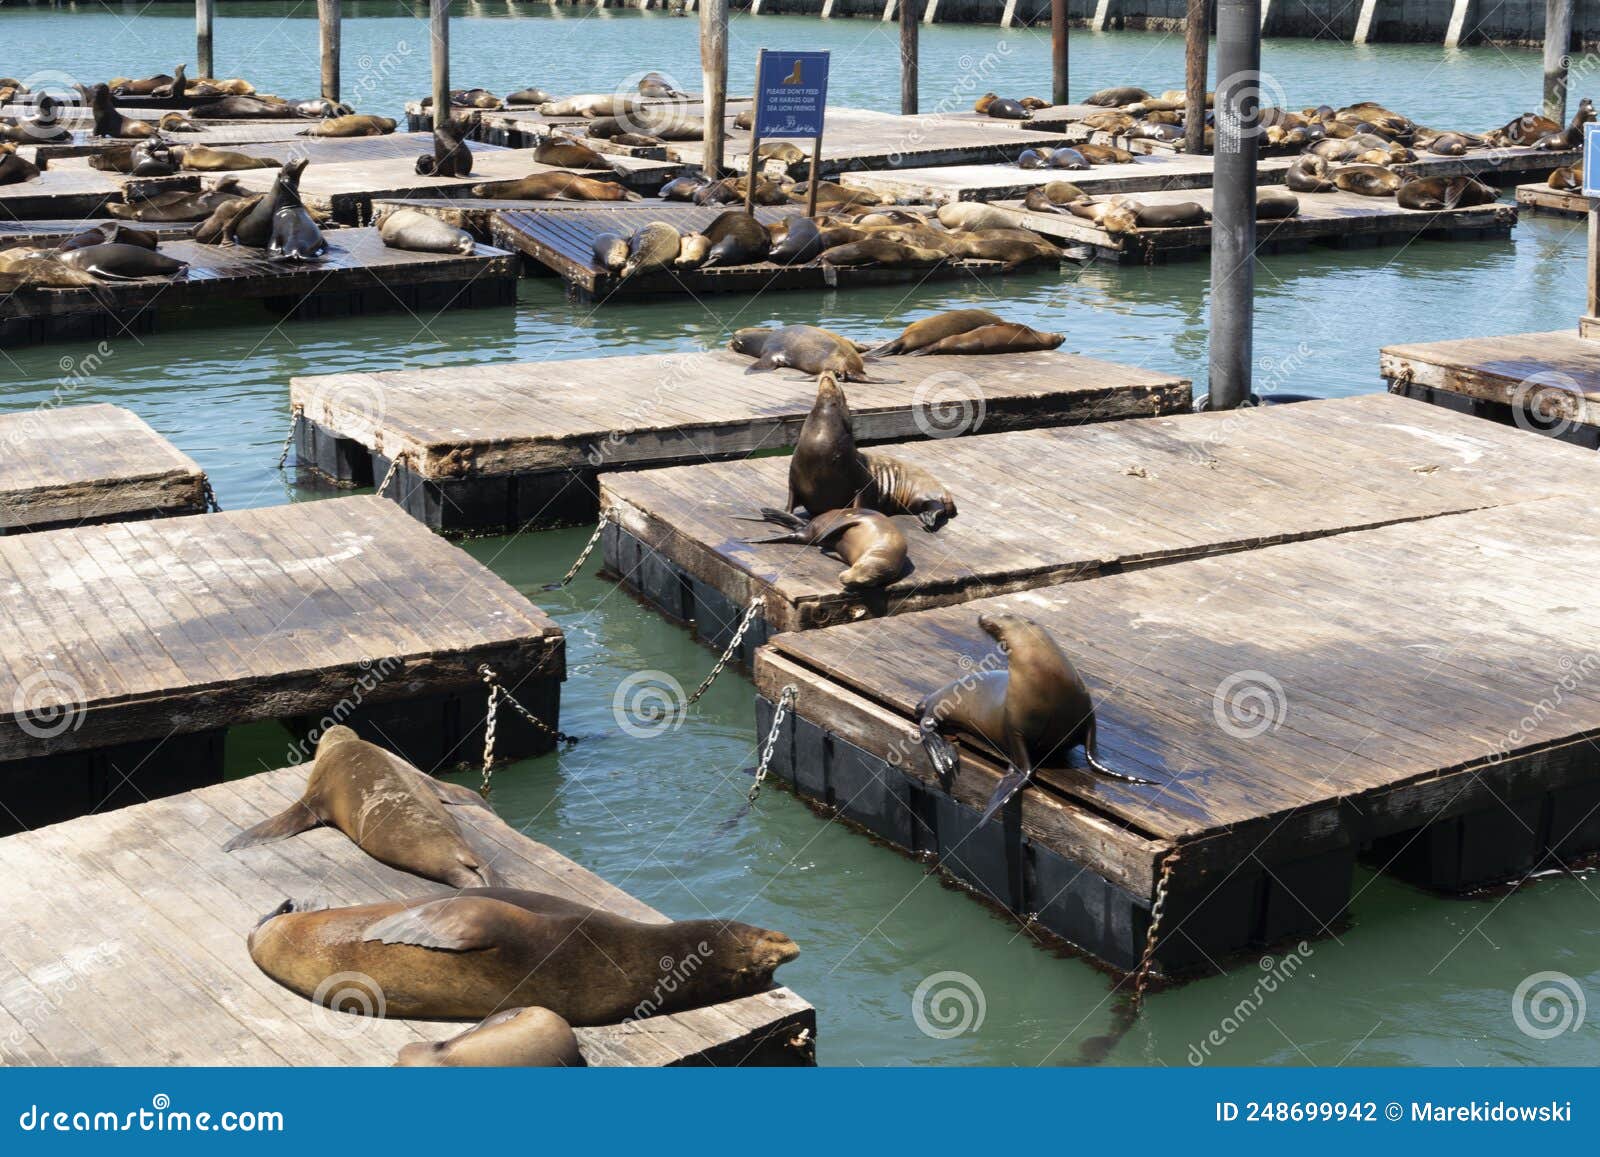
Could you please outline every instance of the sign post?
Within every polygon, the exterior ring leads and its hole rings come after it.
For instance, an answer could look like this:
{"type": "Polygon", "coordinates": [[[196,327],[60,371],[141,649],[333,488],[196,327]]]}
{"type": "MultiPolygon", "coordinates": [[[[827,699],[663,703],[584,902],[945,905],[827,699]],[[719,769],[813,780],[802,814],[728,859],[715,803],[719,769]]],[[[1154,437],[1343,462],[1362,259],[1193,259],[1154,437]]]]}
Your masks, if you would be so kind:
{"type": "Polygon", "coordinates": [[[1588,248],[1586,313],[1580,328],[1580,336],[1591,337],[1600,315],[1600,216],[1596,210],[1596,198],[1600,196],[1600,123],[1589,123],[1584,126],[1584,152],[1582,164],[1582,193],[1588,200],[1588,248]]]}
{"type": "Polygon", "coordinates": [[[754,123],[747,181],[746,210],[750,212],[755,183],[760,171],[759,149],[762,139],[772,137],[813,139],[808,185],[807,214],[814,217],[816,211],[818,172],[823,133],[829,60],[829,52],[770,51],[763,48],[758,57],[754,123]]]}

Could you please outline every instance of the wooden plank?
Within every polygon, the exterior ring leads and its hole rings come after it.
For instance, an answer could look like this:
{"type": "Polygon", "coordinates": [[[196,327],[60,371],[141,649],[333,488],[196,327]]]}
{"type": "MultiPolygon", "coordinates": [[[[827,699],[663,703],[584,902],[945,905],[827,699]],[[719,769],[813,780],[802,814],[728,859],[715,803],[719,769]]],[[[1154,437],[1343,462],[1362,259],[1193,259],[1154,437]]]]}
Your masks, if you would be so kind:
{"type": "Polygon", "coordinates": [[[1516,199],[1519,207],[1538,213],[1559,216],[1586,218],[1591,210],[1591,201],[1578,190],[1560,190],[1553,188],[1546,182],[1519,185],[1516,189],[1516,199]]]}
{"type": "Polygon", "coordinates": [[[1380,372],[1396,390],[1418,387],[1510,407],[1529,428],[1574,430],[1600,428],[1600,343],[1580,336],[1575,330],[1392,345],[1380,350],[1380,372]]]}
{"type": "MultiPolygon", "coordinates": [[[[245,939],[260,917],[286,897],[316,897],[336,906],[446,893],[447,889],[371,861],[342,834],[323,828],[282,843],[227,854],[220,847],[238,829],[279,811],[302,791],[307,768],[301,765],[0,839],[0,864],[9,872],[52,881],[45,894],[0,896],[0,911],[10,932],[0,953],[0,1031],[11,1025],[7,1048],[32,1063],[155,1065],[389,1065],[403,1044],[453,1036],[460,1024],[396,1019],[363,1019],[324,1010],[273,982],[250,960],[245,939]]],[[[815,1032],[815,1014],[807,1003],[784,987],[733,1002],[623,1025],[578,1029],[580,1044],[590,1064],[725,1064],[774,1033],[784,1041],[815,1032]]],[[[468,838],[510,887],[544,891],[651,922],[665,917],[545,846],[528,839],[485,810],[461,809],[468,838]]],[[[794,1061],[806,1060],[807,1045],[788,1048],[794,1061]]]]}
{"type": "MultiPolygon", "coordinates": [[[[844,174],[841,184],[870,190],[900,203],[943,204],[952,201],[985,201],[1023,198],[1030,189],[1055,181],[1067,181],[1094,195],[1153,191],[1167,189],[1206,189],[1212,185],[1213,158],[1168,154],[1141,156],[1131,163],[1093,166],[1086,170],[1024,170],[1013,164],[959,164],[930,168],[907,168],[882,172],[844,174]]],[[[1290,161],[1285,158],[1263,158],[1258,164],[1259,184],[1281,184],[1290,161]]]]}

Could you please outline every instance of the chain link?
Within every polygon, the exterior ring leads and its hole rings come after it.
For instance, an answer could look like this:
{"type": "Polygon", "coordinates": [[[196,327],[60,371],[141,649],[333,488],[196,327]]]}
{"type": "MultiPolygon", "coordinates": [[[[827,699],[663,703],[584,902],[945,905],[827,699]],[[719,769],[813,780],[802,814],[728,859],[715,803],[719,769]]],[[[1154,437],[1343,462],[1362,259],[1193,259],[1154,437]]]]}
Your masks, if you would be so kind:
{"type": "Polygon", "coordinates": [[[202,475],[202,497],[207,509],[212,512],[221,512],[221,508],[209,477],[202,475]]]}
{"type": "Polygon", "coordinates": [[[687,699],[685,706],[692,705],[702,697],[737,653],[744,637],[754,620],[758,612],[764,605],[764,597],[758,595],[752,601],[724,651],[707,676],[687,699]]]}
{"type": "Polygon", "coordinates": [[[552,726],[533,713],[499,682],[497,674],[486,664],[480,664],[478,673],[489,689],[486,712],[481,795],[488,798],[495,753],[499,709],[502,702],[509,703],[529,724],[558,742],[569,746],[579,742],[579,737],[564,732],[552,726]]]}
{"type": "Polygon", "coordinates": [[[283,443],[278,467],[279,471],[285,468],[300,423],[303,419],[303,405],[295,404],[292,408],[290,429],[283,443]]]}
{"type": "Polygon", "coordinates": [[[599,515],[597,524],[592,535],[570,568],[558,583],[546,584],[543,589],[556,590],[566,587],[576,578],[600,541],[603,533],[611,520],[610,514],[603,510],[599,515]]]}
{"type": "Polygon", "coordinates": [[[753,805],[759,796],[764,781],[768,774],[777,739],[787,715],[794,705],[797,695],[797,687],[793,684],[787,684],[782,689],[779,701],[775,710],[771,727],[765,741],[755,773],[755,779],[747,795],[748,802],[753,805]]]}
{"type": "Polygon", "coordinates": [[[386,473],[375,491],[375,496],[382,497],[394,478],[401,464],[402,456],[398,454],[391,462],[386,473]]]}
{"type": "Polygon", "coordinates": [[[1173,870],[1180,857],[1179,847],[1174,847],[1163,859],[1151,911],[1151,917],[1144,948],[1136,970],[1132,1004],[1134,1015],[1140,1010],[1153,966],[1173,870]]]}

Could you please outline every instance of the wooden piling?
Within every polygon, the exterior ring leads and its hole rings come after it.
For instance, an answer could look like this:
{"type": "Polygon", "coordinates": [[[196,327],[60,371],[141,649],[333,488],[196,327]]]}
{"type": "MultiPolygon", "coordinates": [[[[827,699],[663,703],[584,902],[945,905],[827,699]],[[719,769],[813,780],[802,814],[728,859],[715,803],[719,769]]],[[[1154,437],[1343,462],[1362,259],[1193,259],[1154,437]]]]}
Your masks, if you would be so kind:
{"type": "Polygon", "coordinates": [[[1052,59],[1052,104],[1063,105],[1069,103],[1068,86],[1069,56],[1067,0],[1051,0],[1052,59]]]}
{"type": "Polygon", "coordinates": [[[900,6],[899,17],[901,74],[901,111],[904,116],[918,113],[918,26],[914,4],[906,3],[900,6]]]}
{"type": "Polygon", "coordinates": [[[1543,60],[1544,66],[1543,114],[1564,124],[1567,116],[1568,54],[1571,39],[1573,15],[1573,0],[1546,0],[1546,17],[1543,60]]]}
{"type": "MultiPolygon", "coordinates": [[[[705,111],[702,166],[707,176],[715,179],[721,176],[724,156],[727,67],[728,0],[704,0],[700,7],[701,29],[700,41],[705,111]]],[[[752,157],[752,170],[756,166],[752,157]]]]}
{"type": "Polygon", "coordinates": [[[1204,137],[1205,123],[1205,96],[1207,76],[1207,55],[1209,36],[1209,0],[1188,0],[1185,29],[1186,100],[1185,123],[1185,151],[1191,155],[1202,155],[1205,151],[1204,137]]]}
{"type": "Polygon", "coordinates": [[[196,0],[197,72],[202,77],[214,77],[213,34],[214,0],[196,0]]]}
{"type": "Polygon", "coordinates": [[[430,31],[432,62],[432,94],[435,123],[441,123],[448,117],[450,108],[449,91],[449,18],[450,0],[430,0],[430,31]]]}
{"type": "Polygon", "coordinates": [[[318,12],[320,36],[321,78],[321,94],[323,98],[338,103],[340,99],[340,65],[342,22],[341,0],[318,0],[318,12]]]}

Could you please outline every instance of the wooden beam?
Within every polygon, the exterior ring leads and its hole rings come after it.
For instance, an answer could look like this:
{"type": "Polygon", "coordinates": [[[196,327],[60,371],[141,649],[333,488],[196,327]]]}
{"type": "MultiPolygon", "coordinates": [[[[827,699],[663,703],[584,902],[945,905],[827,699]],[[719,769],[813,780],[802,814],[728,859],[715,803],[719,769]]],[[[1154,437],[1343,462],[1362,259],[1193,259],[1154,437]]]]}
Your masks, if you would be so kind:
{"type": "Polygon", "coordinates": [[[1017,0],[1006,0],[1005,5],[1000,24],[1002,28],[1007,28],[1011,27],[1014,19],[1016,4],[1017,0]]]}
{"type": "Polygon", "coordinates": [[[1365,44],[1369,42],[1371,30],[1375,17],[1378,0],[1362,0],[1353,40],[1354,44],[1365,44]]]}
{"type": "Polygon", "coordinates": [[[1443,45],[1448,48],[1460,47],[1471,33],[1467,26],[1473,11],[1474,0],[1453,0],[1452,14],[1447,29],[1443,45]]]}
{"type": "Polygon", "coordinates": [[[1188,0],[1185,27],[1185,69],[1186,73],[1185,152],[1197,156],[1204,153],[1205,99],[1207,77],[1209,34],[1209,0],[1188,0]]]}
{"type": "Polygon", "coordinates": [[[1091,18],[1091,29],[1095,31],[1104,31],[1108,24],[1111,0],[1096,0],[1095,10],[1091,18]]]}
{"type": "Polygon", "coordinates": [[[325,99],[338,103],[340,99],[340,67],[342,24],[342,0],[317,0],[320,38],[321,94],[325,99]]]}
{"type": "Polygon", "coordinates": [[[214,0],[196,0],[197,72],[201,77],[212,77],[214,73],[213,34],[214,0]]]}
{"type": "Polygon", "coordinates": [[[1543,114],[1564,124],[1567,118],[1568,54],[1571,40],[1573,16],[1573,0],[1546,0],[1546,16],[1544,46],[1544,83],[1543,114]]]}
{"type": "Polygon", "coordinates": [[[1052,64],[1052,102],[1057,105],[1069,104],[1069,42],[1067,0],[1051,0],[1052,64]]]}
{"type": "Polygon", "coordinates": [[[430,0],[430,37],[431,45],[433,113],[435,126],[441,124],[448,118],[450,110],[449,49],[449,18],[450,0],[430,0]]]}
{"type": "Polygon", "coordinates": [[[927,0],[923,18],[923,22],[931,25],[936,19],[939,0],[927,0]]]}
{"type": "MultiPolygon", "coordinates": [[[[724,163],[727,78],[728,0],[705,0],[700,9],[700,43],[705,111],[703,170],[712,179],[720,178],[724,163]]],[[[755,162],[753,157],[750,163],[754,172],[755,162]]]]}
{"type": "MultiPolygon", "coordinates": [[[[900,11],[899,32],[901,75],[901,111],[904,116],[918,113],[918,75],[919,59],[918,28],[914,6],[907,2],[900,11]]],[[[930,0],[929,12],[931,21],[932,6],[937,0],[930,0]]]]}
{"type": "Polygon", "coordinates": [[[1588,248],[1586,315],[1590,318],[1600,317],[1600,213],[1592,206],[1588,216],[1588,228],[1587,232],[1588,248]]]}

